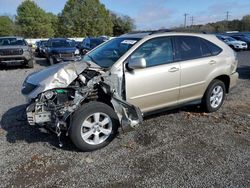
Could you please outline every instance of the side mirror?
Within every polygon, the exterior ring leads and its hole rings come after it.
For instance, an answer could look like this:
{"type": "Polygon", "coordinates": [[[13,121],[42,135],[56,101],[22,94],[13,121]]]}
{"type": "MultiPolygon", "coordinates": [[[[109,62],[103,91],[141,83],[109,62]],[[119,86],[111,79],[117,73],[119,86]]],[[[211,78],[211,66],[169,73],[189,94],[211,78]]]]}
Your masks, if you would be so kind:
{"type": "Polygon", "coordinates": [[[133,59],[129,59],[128,63],[128,67],[133,70],[134,69],[139,69],[146,68],[146,62],[145,58],[137,58],[133,59]]]}

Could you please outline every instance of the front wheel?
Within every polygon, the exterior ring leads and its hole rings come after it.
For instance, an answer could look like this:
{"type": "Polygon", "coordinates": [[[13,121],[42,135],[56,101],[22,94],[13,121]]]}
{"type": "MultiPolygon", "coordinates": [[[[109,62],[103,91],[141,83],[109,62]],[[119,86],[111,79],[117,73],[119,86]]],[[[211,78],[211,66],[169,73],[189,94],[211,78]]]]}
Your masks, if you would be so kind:
{"type": "Polygon", "coordinates": [[[51,57],[49,57],[49,61],[50,65],[54,65],[55,63],[54,59],[51,57]]]}
{"type": "Polygon", "coordinates": [[[222,81],[218,80],[213,80],[208,87],[204,95],[202,103],[203,107],[206,112],[214,112],[218,110],[222,105],[224,101],[225,97],[226,89],[225,90],[225,85],[222,81]]]}
{"type": "Polygon", "coordinates": [[[85,104],[73,115],[73,119],[72,124],[70,130],[70,137],[73,142],[76,146],[78,148],[83,151],[91,151],[99,149],[109,144],[115,137],[118,131],[119,121],[117,116],[113,109],[109,106],[103,103],[99,102],[92,102],[85,104]]]}
{"type": "Polygon", "coordinates": [[[29,68],[33,68],[34,66],[34,62],[35,60],[34,59],[30,59],[27,64],[28,69],[29,68]]]}

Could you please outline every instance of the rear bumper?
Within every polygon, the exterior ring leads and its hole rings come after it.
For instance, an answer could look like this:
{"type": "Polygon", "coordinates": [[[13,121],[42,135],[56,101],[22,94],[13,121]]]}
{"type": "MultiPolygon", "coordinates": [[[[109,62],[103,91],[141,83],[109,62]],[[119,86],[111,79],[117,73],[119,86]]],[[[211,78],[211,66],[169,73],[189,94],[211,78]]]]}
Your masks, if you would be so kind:
{"type": "Polygon", "coordinates": [[[238,72],[236,72],[230,75],[230,85],[229,90],[230,90],[234,87],[236,86],[238,78],[239,78],[239,76],[238,72]]]}

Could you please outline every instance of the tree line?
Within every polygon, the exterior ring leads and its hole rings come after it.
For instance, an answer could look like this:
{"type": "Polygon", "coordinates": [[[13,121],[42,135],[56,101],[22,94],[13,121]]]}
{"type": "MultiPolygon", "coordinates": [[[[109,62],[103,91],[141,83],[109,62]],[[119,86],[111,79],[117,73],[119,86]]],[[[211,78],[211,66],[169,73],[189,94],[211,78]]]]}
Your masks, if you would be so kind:
{"type": "Polygon", "coordinates": [[[131,31],[135,29],[134,20],[128,16],[124,15],[119,15],[109,10],[98,0],[68,0],[65,5],[63,10],[57,15],[47,12],[38,6],[34,1],[30,0],[25,0],[18,6],[17,10],[17,14],[13,20],[8,16],[0,16],[0,36],[4,36],[15,35],[22,36],[28,38],[39,38],[62,37],[76,37],[97,36],[104,35],[113,36],[117,36],[131,31]]]}
{"type": "Polygon", "coordinates": [[[195,25],[191,25],[185,28],[183,27],[178,27],[174,28],[174,29],[182,31],[198,32],[215,33],[222,33],[228,31],[240,31],[238,32],[250,31],[250,15],[245,15],[239,20],[237,19],[229,21],[225,20],[220,21],[212,23],[203,24],[195,25]]]}

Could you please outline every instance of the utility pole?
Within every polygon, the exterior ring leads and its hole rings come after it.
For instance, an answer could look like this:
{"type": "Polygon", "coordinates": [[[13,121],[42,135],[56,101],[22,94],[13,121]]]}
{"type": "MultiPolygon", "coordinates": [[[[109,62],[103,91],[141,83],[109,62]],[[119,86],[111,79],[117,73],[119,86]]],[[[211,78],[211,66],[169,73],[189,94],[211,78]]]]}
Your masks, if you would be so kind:
{"type": "Polygon", "coordinates": [[[194,16],[192,16],[191,19],[191,26],[195,25],[194,24],[194,16]]]}
{"type": "Polygon", "coordinates": [[[184,28],[186,28],[187,24],[187,16],[190,14],[185,13],[184,16],[184,28]]]}
{"type": "Polygon", "coordinates": [[[226,13],[226,20],[229,21],[230,13],[228,10],[226,13]]]}

